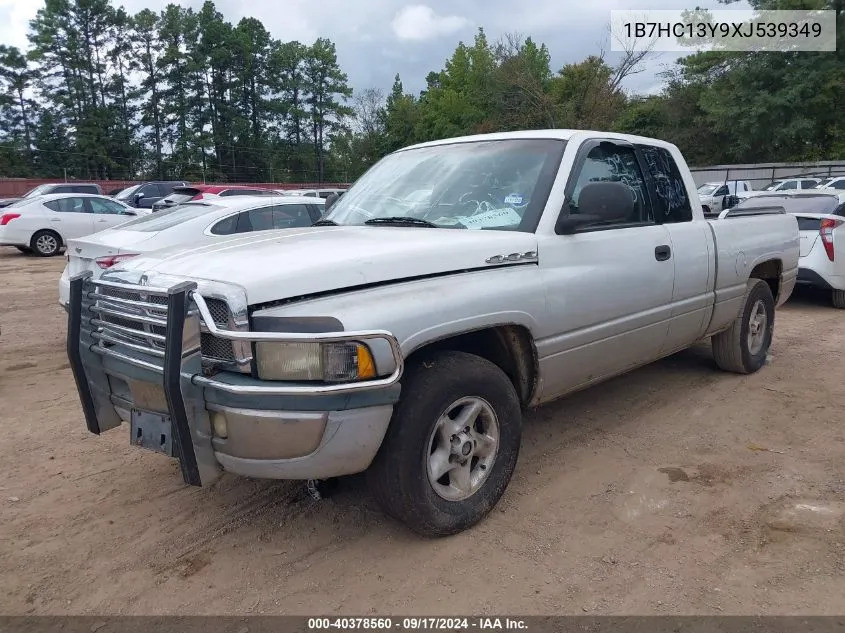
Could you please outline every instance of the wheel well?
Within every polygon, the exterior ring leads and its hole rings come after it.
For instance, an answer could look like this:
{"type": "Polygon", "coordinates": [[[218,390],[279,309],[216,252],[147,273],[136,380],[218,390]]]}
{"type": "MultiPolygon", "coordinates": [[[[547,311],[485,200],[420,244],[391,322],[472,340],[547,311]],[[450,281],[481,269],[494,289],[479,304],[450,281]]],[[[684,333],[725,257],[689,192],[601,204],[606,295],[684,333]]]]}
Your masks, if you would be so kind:
{"type": "Polygon", "coordinates": [[[460,351],[483,357],[496,365],[509,377],[515,388],[523,406],[528,406],[535,392],[538,369],[537,354],[531,334],[525,327],[514,325],[502,325],[463,333],[433,342],[415,350],[410,354],[408,361],[423,353],[442,350],[460,351]]]}
{"type": "Polygon", "coordinates": [[[777,304],[780,287],[780,281],[782,265],[779,260],[774,259],[757,264],[751,272],[750,277],[765,280],[770,288],[776,304],[777,304]]]}

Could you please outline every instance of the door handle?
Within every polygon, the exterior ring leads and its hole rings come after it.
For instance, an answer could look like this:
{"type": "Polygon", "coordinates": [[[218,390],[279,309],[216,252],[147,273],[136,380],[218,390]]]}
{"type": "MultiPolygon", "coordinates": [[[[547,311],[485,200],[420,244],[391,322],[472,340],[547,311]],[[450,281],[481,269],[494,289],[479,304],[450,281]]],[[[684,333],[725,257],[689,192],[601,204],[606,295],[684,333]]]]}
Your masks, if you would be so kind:
{"type": "Polygon", "coordinates": [[[108,221],[105,219],[101,219],[96,222],[103,223],[108,221]]]}
{"type": "Polygon", "coordinates": [[[655,248],[654,254],[657,261],[665,261],[671,258],[671,249],[669,245],[660,245],[655,248]]]}

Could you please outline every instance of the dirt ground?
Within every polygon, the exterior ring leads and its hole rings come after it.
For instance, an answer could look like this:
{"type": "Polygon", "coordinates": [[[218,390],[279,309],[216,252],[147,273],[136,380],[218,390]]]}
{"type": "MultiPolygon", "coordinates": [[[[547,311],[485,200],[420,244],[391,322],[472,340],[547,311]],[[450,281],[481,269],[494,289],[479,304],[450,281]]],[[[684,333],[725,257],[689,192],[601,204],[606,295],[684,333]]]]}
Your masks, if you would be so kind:
{"type": "Polygon", "coordinates": [[[0,254],[0,417],[4,433],[0,451],[0,612],[8,614],[268,614],[442,615],[477,614],[839,614],[845,612],[845,381],[845,314],[830,307],[826,297],[800,292],[778,313],[770,364],[754,376],[742,377],[715,371],[707,344],[528,414],[517,472],[497,509],[474,529],[449,539],[423,540],[380,513],[360,477],[343,480],[333,498],[317,502],[305,496],[303,483],[254,481],[226,475],[208,490],[184,487],[176,461],[129,446],[126,426],[97,437],[86,431],[66,357],[64,313],[57,303],[57,282],[65,258],[43,260],[2,247],[0,254]]]}

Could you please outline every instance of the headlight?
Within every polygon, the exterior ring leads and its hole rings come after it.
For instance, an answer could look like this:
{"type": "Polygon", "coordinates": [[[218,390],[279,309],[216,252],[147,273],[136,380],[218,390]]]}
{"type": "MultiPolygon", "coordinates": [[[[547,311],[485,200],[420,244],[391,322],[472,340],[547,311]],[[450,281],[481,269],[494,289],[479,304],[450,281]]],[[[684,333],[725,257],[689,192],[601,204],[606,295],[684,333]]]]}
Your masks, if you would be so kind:
{"type": "Polygon", "coordinates": [[[294,343],[256,342],[256,362],[259,379],[265,380],[346,382],[367,379],[376,377],[375,364],[371,353],[367,346],[356,342],[320,343],[294,343]]]}

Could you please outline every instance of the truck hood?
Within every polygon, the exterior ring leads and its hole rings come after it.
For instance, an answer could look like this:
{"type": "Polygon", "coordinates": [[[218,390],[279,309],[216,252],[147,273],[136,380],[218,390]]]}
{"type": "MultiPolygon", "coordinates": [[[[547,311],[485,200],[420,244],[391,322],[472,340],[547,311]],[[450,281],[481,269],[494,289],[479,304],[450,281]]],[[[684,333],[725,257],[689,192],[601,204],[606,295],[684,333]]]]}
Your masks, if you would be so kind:
{"type": "Polygon", "coordinates": [[[110,272],[130,271],[239,285],[246,292],[248,304],[256,304],[356,286],[497,265],[536,261],[537,241],[533,234],[518,232],[462,229],[348,226],[344,227],[313,227],[263,232],[224,238],[207,238],[192,245],[181,245],[149,252],[116,265],[110,272]],[[516,253],[512,261],[485,261],[496,256],[506,257],[516,253]],[[519,254],[533,254],[520,260],[519,254]]]}

